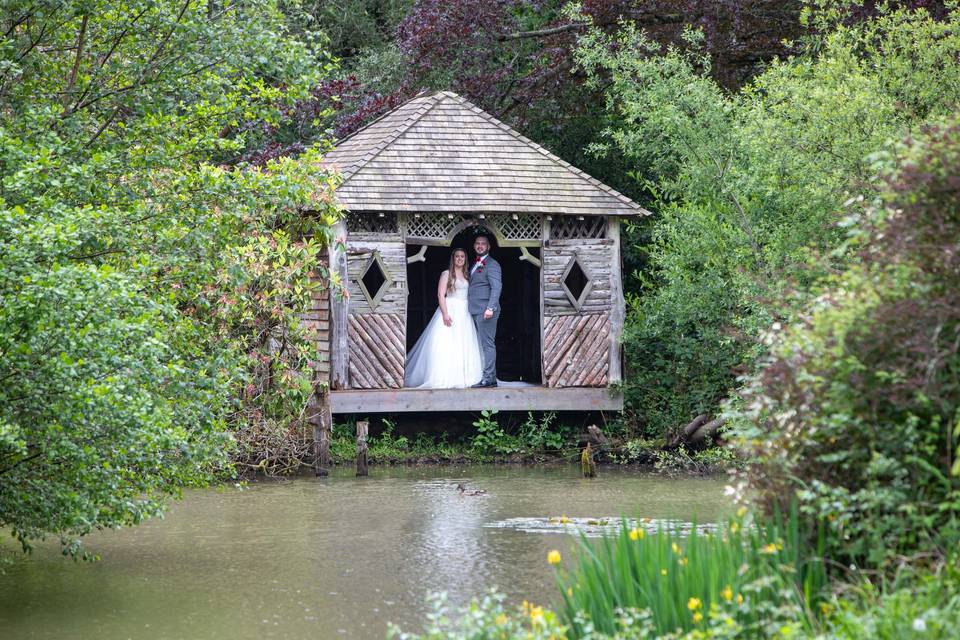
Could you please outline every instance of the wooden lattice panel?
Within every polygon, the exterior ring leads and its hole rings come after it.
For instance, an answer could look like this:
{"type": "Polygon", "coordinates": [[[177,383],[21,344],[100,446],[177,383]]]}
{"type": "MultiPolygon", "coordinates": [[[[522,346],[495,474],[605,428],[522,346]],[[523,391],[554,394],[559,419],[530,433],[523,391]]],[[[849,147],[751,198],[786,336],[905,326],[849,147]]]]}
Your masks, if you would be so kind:
{"type": "MultiPolygon", "coordinates": [[[[498,229],[503,239],[508,240],[529,240],[540,241],[542,228],[542,217],[538,215],[524,215],[497,214],[486,217],[490,223],[498,229]]],[[[479,220],[478,224],[483,224],[484,220],[479,220]]]]}
{"type": "Polygon", "coordinates": [[[609,365],[610,329],[609,313],[598,314],[545,317],[544,357],[544,376],[548,387],[597,387],[606,386],[609,365]]]}
{"type": "Polygon", "coordinates": [[[348,232],[353,233],[396,234],[399,233],[398,215],[394,212],[347,212],[347,219],[348,232]]]}
{"type": "Polygon", "coordinates": [[[407,236],[419,238],[444,240],[464,218],[459,215],[451,215],[443,213],[424,213],[409,216],[407,224],[407,236]]]}
{"type": "Polygon", "coordinates": [[[349,376],[351,388],[366,389],[401,388],[403,384],[405,353],[405,322],[401,314],[379,314],[369,313],[349,315],[349,376]]]}
{"type": "Polygon", "coordinates": [[[565,240],[570,239],[602,239],[606,236],[607,221],[604,216],[555,216],[551,223],[550,235],[551,239],[565,240]]]}

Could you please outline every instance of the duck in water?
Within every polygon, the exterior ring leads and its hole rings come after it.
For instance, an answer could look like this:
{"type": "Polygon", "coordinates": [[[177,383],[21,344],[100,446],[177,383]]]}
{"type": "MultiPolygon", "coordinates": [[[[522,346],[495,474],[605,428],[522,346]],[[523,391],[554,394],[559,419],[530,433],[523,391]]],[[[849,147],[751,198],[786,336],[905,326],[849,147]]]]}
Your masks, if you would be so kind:
{"type": "Polygon", "coordinates": [[[467,490],[466,486],[462,483],[458,483],[457,490],[460,495],[473,496],[477,496],[486,495],[487,491],[482,489],[472,490],[467,490]]]}

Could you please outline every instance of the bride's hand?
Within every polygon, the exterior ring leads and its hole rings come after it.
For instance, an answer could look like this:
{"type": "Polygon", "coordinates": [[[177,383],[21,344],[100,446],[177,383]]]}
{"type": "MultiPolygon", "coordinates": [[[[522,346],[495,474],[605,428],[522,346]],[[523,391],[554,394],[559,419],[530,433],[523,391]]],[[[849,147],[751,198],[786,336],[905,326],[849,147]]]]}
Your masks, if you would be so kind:
{"type": "Polygon", "coordinates": [[[452,326],[452,319],[449,315],[445,314],[443,316],[443,322],[445,326],[450,327],[452,326]]]}

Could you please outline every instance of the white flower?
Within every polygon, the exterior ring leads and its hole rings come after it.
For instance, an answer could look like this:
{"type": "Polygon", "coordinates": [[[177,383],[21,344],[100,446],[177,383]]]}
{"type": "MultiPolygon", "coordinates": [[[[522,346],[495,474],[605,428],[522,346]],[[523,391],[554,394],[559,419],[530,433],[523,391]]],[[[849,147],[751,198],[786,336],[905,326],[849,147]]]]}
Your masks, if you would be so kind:
{"type": "Polygon", "coordinates": [[[917,618],[913,620],[912,625],[913,630],[917,632],[923,632],[927,630],[927,627],[924,618],[917,618]]]}

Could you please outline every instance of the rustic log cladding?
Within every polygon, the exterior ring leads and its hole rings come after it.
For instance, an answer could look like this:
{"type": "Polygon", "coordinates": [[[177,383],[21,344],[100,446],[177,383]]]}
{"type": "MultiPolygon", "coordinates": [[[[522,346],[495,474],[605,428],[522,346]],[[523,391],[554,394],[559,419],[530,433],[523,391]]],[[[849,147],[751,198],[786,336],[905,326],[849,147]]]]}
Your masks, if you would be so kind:
{"type": "Polygon", "coordinates": [[[405,354],[405,318],[399,314],[367,313],[369,314],[350,314],[349,319],[350,353],[349,362],[350,383],[352,388],[370,389],[383,388],[399,388],[403,386],[405,354]]]}
{"type": "Polygon", "coordinates": [[[347,255],[350,297],[348,325],[349,343],[348,369],[350,388],[399,388],[403,386],[403,375],[406,347],[406,283],[407,279],[405,246],[401,241],[385,242],[371,242],[355,241],[351,238],[347,255]],[[374,268],[380,276],[374,282],[369,275],[374,268]],[[378,289],[375,293],[367,290],[371,283],[378,289]]]}
{"type": "Polygon", "coordinates": [[[316,348],[317,358],[312,368],[321,374],[322,379],[326,380],[329,376],[330,370],[330,340],[331,336],[330,317],[330,288],[323,288],[312,294],[310,308],[300,314],[301,323],[308,339],[316,348]]]}
{"type": "Polygon", "coordinates": [[[545,316],[567,315],[581,313],[608,313],[613,303],[611,293],[611,280],[612,261],[616,254],[611,240],[551,240],[543,251],[544,289],[545,316]],[[571,299],[571,292],[564,285],[564,280],[569,280],[574,264],[588,277],[589,291],[578,306],[571,299]]]}
{"type": "Polygon", "coordinates": [[[546,320],[544,352],[545,360],[544,378],[548,387],[571,387],[575,386],[594,387],[606,386],[608,379],[609,357],[609,313],[581,315],[549,316],[546,320]]]}

